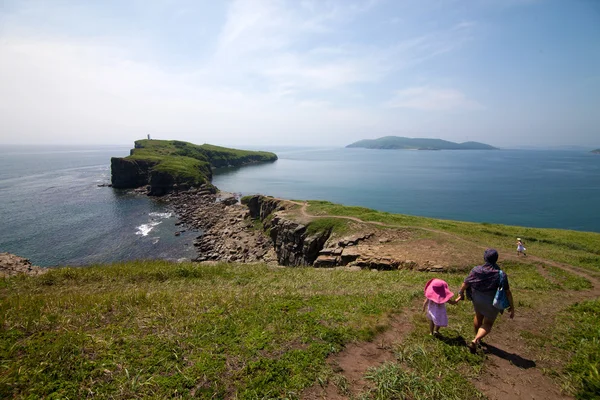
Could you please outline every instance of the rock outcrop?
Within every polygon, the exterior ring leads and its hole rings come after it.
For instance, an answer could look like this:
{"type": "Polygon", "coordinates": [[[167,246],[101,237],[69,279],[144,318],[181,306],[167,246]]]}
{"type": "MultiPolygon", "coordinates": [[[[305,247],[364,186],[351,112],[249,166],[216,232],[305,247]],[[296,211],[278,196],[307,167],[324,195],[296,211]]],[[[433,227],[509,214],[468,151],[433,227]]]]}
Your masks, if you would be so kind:
{"type": "Polygon", "coordinates": [[[331,234],[331,230],[322,231],[311,235],[308,234],[306,226],[276,215],[263,221],[264,227],[268,230],[276,252],[278,261],[280,265],[289,266],[305,266],[312,265],[317,258],[321,250],[331,234]]]}
{"type": "Polygon", "coordinates": [[[243,203],[247,205],[252,218],[258,219],[262,222],[264,230],[268,232],[273,244],[279,264],[285,266],[304,266],[313,265],[331,234],[331,230],[327,230],[309,234],[307,230],[307,226],[279,215],[278,211],[282,211],[286,208],[279,200],[263,196],[258,195],[249,197],[243,199],[243,203]]]}
{"type": "Polygon", "coordinates": [[[0,277],[12,276],[20,274],[33,275],[40,275],[48,271],[47,269],[32,265],[28,259],[21,257],[15,255],[10,253],[0,253],[0,277]]]}
{"type": "Polygon", "coordinates": [[[117,188],[136,188],[150,184],[150,170],[157,163],[144,160],[137,160],[115,157],[111,157],[111,177],[112,187],[117,188]]]}

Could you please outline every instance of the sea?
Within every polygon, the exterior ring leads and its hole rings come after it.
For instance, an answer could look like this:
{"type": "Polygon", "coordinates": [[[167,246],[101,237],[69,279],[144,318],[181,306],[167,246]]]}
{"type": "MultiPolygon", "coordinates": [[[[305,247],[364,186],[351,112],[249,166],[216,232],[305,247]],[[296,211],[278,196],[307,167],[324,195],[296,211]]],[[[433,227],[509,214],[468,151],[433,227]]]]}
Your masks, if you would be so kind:
{"type": "MultiPolygon", "coordinates": [[[[275,163],[216,170],[212,182],[222,190],[245,195],[259,193],[287,199],[315,199],[397,213],[447,219],[536,227],[600,232],[600,156],[584,151],[546,150],[449,151],[385,150],[330,148],[261,147],[280,156],[275,163]]],[[[159,199],[104,186],[110,182],[110,157],[129,155],[129,146],[62,147],[2,146],[0,152],[0,252],[10,252],[28,258],[37,266],[86,265],[137,259],[192,259],[195,255],[193,240],[203,232],[187,231],[177,235],[183,228],[177,225],[177,217],[169,207],[159,199]]]]}

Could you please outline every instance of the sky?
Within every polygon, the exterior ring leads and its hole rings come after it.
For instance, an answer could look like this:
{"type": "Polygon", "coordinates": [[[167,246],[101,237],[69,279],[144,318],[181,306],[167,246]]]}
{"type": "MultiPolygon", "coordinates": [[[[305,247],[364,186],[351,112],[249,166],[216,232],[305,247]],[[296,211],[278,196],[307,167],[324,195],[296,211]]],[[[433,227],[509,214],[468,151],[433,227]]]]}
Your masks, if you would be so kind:
{"type": "Polygon", "coordinates": [[[125,0],[70,1],[66,0],[0,0],[0,144],[128,144],[149,134],[154,138],[233,146],[253,145],[343,146],[358,140],[393,135],[398,136],[440,138],[457,142],[478,141],[501,147],[574,145],[600,147],[600,0],[125,0]]]}

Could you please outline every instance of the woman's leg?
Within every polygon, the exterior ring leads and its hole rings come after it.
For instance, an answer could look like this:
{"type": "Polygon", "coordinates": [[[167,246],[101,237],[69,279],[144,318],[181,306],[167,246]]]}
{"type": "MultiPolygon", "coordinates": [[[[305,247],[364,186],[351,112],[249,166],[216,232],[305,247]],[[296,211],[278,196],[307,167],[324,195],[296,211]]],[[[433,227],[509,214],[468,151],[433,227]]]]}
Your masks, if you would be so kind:
{"type": "Polygon", "coordinates": [[[491,331],[495,320],[490,320],[486,318],[484,318],[482,323],[476,334],[476,336],[473,342],[478,343],[479,343],[481,339],[487,335],[491,331]]]}
{"type": "Polygon", "coordinates": [[[434,324],[432,320],[429,320],[429,325],[430,335],[433,335],[434,329],[434,324]]]}
{"type": "Polygon", "coordinates": [[[473,325],[474,323],[474,333],[476,336],[483,322],[484,317],[483,315],[478,313],[479,312],[475,312],[474,320],[473,325]]]}

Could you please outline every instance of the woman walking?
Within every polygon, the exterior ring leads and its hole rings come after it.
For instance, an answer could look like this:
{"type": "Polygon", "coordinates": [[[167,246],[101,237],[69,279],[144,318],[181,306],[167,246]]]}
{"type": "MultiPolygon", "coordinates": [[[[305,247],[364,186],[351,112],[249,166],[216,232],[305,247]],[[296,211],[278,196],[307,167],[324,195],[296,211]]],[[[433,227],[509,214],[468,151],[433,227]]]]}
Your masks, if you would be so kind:
{"type": "Polygon", "coordinates": [[[489,334],[500,310],[493,305],[495,294],[500,285],[505,289],[510,305],[508,309],[511,320],[514,316],[514,304],[509,285],[508,278],[500,269],[496,263],[498,259],[498,252],[494,249],[487,249],[484,254],[484,258],[485,264],[473,268],[462,284],[456,301],[464,299],[465,291],[470,292],[470,296],[472,300],[475,314],[474,319],[474,327],[475,337],[469,344],[470,350],[474,353],[482,338],[489,334]]]}

